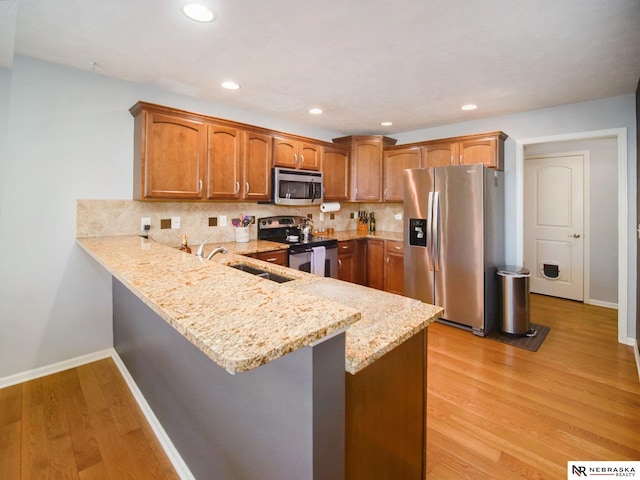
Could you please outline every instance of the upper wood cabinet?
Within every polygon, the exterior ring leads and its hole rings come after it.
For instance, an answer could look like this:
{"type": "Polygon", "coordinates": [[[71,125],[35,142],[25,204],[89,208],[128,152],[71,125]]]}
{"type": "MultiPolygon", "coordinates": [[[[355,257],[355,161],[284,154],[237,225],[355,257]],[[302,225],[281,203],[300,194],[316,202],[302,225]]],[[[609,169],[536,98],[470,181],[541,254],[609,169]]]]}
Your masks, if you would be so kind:
{"type": "Polygon", "coordinates": [[[244,135],[243,162],[242,198],[246,200],[257,201],[266,201],[270,199],[271,193],[271,183],[272,149],[273,139],[271,135],[248,131],[244,135]]]}
{"type": "Polygon", "coordinates": [[[207,148],[207,128],[205,123],[190,116],[177,113],[144,110],[136,105],[131,110],[134,120],[134,199],[182,199],[199,200],[203,198],[204,167],[207,148]]]}
{"type": "Polygon", "coordinates": [[[488,167],[500,170],[504,170],[504,142],[507,136],[502,131],[483,134],[460,137],[420,143],[424,148],[423,159],[423,167],[429,167],[481,163],[488,167]]]}
{"type": "Polygon", "coordinates": [[[458,154],[458,144],[455,142],[428,142],[423,148],[423,167],[429,167],[448,166],[457,164],[458,154]]]}
{"type": "Polygon", "coordinates": [[[483,163],[488,167],[500,170],[504,170],[504,142],[506,138],[506,134],[499,132],[465,137],[458,142],[459,164],[472,164],[483,163]]]}
{"type": "Polygon", "coordinates": [[[320,170],[321,162],[321,145],[296,139],[292,137],[278,136],[274,136],[273,142],[274,162],[274,166],[286,167],[295,169],[314,170],[320,170]]]}
{"type": "Polygon", "coordinates": [[[322,153],[322,163],[324,194],[324,201],[347,201],[349,198],[349,150],[345,147],[337,145],[333,146],[324,146],[322,153]]]}
{"type": "Polygon", "coordinates": [[[207,178],[206,199],[241,199],[242,167],[241,149],[242,143],[242,132],[235,128],[209,124],[208,129],[207,178]]]}
{"type": "Polygon", "coordinates": [[[382,202],[383,186],[383,147],[396,144],[396,140],[388,137],[377,135],[369,136],[352,136],[333,139],[334,143],[348,146],[350,150],[350,190],[349,199],[353,201],[370,202],[382,202]]]}
{"type": "Polygon", "coordinates": [[[404,188],[403,179],[403,170],[410,168],[420,168],[422,164],[422,148],[418,146],[409,147],[399,146],[392,146],[384,149],[383,166],[384,189],[383,190],[383,201],[388,202],[402,202],[404,198],[403,192],[404,188]]]}
{"type": "Polygon", "coordinates": [[[209,141],[207,171],[207,199],[214,200],[253,200],[257,201],[270,200],[270,180],[272,140],[271,136],[224,126],[209,125],[209,141]]]}

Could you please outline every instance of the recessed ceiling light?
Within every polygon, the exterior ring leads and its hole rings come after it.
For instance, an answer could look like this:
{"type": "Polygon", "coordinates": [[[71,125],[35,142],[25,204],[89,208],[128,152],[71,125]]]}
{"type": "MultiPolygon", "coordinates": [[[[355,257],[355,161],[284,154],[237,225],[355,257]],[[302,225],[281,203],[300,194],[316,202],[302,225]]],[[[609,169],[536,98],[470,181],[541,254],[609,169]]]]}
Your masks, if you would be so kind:
{"type": "Polygon", "coordinates": [[[392,126],[393,124],[393,122],[387,121],[383,121],[385,122],[381,122],[380,125],[384,127],[392,126]]]}
{"type": "Polygon", "coordinates": [[[309,113],[314,115],[318,115],[323,113],[323,111],[321,108],[315,107],[309,109],[309,113]]]}
{"type": "Polygon", "coordinates": [[[183,6],[183,13],[189,18],[195,21],[204,23],[213,21],[215,17],[213,13],[209,8],[204,5],[196,3],[190,3],[183,6]]]}
{"type": "Polygon", "coordinates": [[[466,104],[461,107],[461,109],[465,111],[469,111],[474,110],[478,108],[477,105],[473,104],[466,104]]]}
{"type": "Polygon", "coordinates": [[[229,90],[236,90],[240,88],[239,84],[235,83],[237,82],[229,81],[225,81],[221,83],[221,85],[222,87],[229,90]]]}

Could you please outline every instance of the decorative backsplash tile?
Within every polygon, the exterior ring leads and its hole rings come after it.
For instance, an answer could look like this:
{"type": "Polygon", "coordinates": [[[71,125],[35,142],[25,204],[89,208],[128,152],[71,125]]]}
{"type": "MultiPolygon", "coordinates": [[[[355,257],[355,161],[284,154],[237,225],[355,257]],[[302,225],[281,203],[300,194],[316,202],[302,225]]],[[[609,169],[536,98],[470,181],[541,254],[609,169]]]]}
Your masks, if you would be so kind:
{"type": "MultiPolygon", "coordinates": [[[[191,245],[198,244],[207,238],[211,237],[210,243],[234,241],[234,231],[230,219],[245,215],[251,215],[257,218],[276,215],[313,215],[315,229],[325,229],[331,227],[337,231],[356,230],[358,220],[350,218],[352,212],[362,210],[375,211],[377,231],[402,232],[403,221],[395,219],[395,215],[402,212],[403,208],[402,204],[342,204],[341,210],[334,213],[335,219],[330,219],[330,213],[324,213],[324,222],[319,220],[320,210],[318,206],[308,207],[288,207],[251,203],[157,202],[145,202],[130,200],[79,200],[77,202],[77,237],[88,237],[145,234],[141,229],[141,218],[146,217],[151,218],[151,228],[147,233],[151,238],[163,244],[178,246],[183,235],[187,235],[191,245]],[[180,216],[180,229],[160,229],[161,220],[180,216]],[[217,226],[209,226],[209,218],[217,217],[217,226]],[[227,216],[227,226],[220,226],[222,216],[227,216]]],[[[251,238],[256,239],[257,229],[254,223],[250,228],[251,238]]]]}

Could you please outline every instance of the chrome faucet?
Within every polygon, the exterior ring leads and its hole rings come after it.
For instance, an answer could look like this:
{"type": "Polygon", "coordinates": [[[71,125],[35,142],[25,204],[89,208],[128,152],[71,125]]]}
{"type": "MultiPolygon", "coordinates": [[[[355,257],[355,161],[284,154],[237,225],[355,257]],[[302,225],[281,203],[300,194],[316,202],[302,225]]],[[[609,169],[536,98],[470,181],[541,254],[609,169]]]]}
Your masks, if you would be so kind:
{"type": "MultiPolygon", "coordinates": [[[[210,260],[215,254],[220,253],[226,254],[227,253],[227,249],[221,246],[218,246],[211,251],[207,257],[207,260],[210,260]]],[[[201,259],[203,258],[203,253],[204,247],[206,243],[212,236],[206,238],[200,245],[198,249],[197,248],[196,256],[201,259]]]]}

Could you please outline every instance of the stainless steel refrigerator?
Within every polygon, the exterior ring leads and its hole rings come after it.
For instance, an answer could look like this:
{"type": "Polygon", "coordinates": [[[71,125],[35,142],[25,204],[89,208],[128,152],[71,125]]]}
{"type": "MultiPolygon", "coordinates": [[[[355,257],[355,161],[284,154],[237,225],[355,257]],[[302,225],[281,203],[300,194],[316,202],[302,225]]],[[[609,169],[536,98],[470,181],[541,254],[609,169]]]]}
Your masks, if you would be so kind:
{"type": "Polygon", "coordinates": [[[504,264],[504,173],[479,164],[404,170],[404,295],[445,308],[441,322],[471,330],[475,335],[486,336],[494,327],[498,319],[498,283],[496,267],[504,264]]]}

